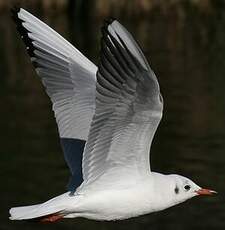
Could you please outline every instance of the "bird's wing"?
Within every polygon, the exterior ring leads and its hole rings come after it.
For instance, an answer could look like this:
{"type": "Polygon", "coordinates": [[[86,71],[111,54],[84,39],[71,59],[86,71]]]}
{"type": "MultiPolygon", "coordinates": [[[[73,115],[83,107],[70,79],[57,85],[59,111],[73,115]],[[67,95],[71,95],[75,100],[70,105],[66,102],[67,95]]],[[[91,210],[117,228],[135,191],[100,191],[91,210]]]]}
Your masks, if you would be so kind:
{"type": "Polygon", "coordinates": [[[87,138],[91,122],[95,108],[95,97],[96,77],[97,67],[60,35],[44,23],[22,8],[12,10],[14,20],[21,37],[25,44],[29,55],[37,73],[40,77],[52,102],[55,116],[57,123],[62,146],[66,161],[73,175],[71,186],[75,189],[82,181],[82,158],[85,142],[87,138]]]}
{"type": "Polygon", "coordinates": [[[113,183],[121,179],[128,181],[129,176],[133,181],[150,173],[150,167],[149,158],[150,146],[155,132],[162,116],[163,104],[157,79],[147,62],[141,50],[128,31],[116,20],[112,20],[106,22],[102,29],[101,52],[100,62],[98,66],[96,89],[96,108],[86,146],[84,152],[82,165],[84,181],[79,190],[83,189],[90,184],[95,184],[104,178],[104,182],[101,186],[105,186],[106,182],[113,183]]]}

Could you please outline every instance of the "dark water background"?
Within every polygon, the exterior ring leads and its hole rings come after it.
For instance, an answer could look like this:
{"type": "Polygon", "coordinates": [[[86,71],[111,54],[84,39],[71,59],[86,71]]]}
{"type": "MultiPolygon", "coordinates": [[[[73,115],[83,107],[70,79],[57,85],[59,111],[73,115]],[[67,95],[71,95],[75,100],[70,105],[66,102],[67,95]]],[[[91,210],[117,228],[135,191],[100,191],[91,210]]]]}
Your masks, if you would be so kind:
{"type": "Polygon", "coordinates": [[[65,1],[61,0],[59,6],[49,4],[42,6],[41,1],[23,1],[26,8],[46,22],[68,39],[95,63],[98,62],[100,31],[103,19],[109,15],[118,18],[132,33],[141,45],[147,57],[159,80],[164,100],[164,116],[157,133],[152,148],[151,161],[153,170],[166,173],[177,173],[191,178],[199,185],[217,190],[219,194],[213,197],[199,197],[164,211],[124,221],[114,222],[97,222],[84,219],[72,219],[49,225],[25,222],[13,222],[8,220],[8,209],[13,206],[35,204],[46,200],[64,192],[69,173],[64,161],[59,143],[56,125],[50,103],[38,78],[31,65],[22,43],[9,16],[8,6],[0,6],[0,124],[1,129],[0,168],[0,230],[17,229],[25,230],[36,229],[75,229],[79,230],[88,229],[131,229],[149,229],[153,230],[170,229],[174,230],[187,229],[225,229],[225,75],[225,1],[144,1],[65,1]]]}

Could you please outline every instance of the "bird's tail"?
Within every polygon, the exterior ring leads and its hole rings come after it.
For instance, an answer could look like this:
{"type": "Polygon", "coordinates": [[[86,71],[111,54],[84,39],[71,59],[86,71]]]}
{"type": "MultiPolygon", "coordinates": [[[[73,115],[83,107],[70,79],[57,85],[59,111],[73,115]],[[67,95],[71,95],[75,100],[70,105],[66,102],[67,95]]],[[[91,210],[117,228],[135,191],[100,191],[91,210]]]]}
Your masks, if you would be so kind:
{"type": "Polygon", "coordinates": [[[61,208],[53,207],[49,206],[51,207],[46,206],[45,203],[43,204],[33,205],[29,206],[17,207],[11,208],[9,211],[10,215],[9,219],[14,220],[30,220],[34,219],[39,220],[42,222],[54,222],[59,220],[63,218],[62,210],[61,208]]]}
{"type": "Polygon", "coordinates": [[[10,217],[11,220],[21,219],[22,218],[27,215],[27,214],[32,212],[40,206],[38,205],[31,205],[31,206],[15,207],[10,209],[9,212],[11,216],[10,217]]]}

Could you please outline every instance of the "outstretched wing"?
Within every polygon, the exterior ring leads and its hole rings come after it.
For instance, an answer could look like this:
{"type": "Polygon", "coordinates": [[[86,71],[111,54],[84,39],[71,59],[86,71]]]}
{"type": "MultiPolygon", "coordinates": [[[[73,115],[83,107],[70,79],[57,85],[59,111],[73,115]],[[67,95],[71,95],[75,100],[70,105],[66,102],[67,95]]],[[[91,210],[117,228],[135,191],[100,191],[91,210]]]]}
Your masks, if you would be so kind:
{"type": "Polygon", "coordinates": [[[119,179],[128,181],[130,177],[132,181],[144,176],[150,172],[150,165],[149,160],[150,146],[155,132],[162,116],[163,104],[158,82],[156,76],[149,66],[142,52],[128,31],[116,20],[112,20],[106,23],[102,29],[101,52],[101,57],[97,73],[96,96],[96,110],[92,121],[87,143],[85,147],[83,159],[83,169],[84,183],[80,186],[83,190],[89,184],[106,186],[107,182],[112,184],[117,183],[119,179]]]}
{"type": "Polygon", "coordinates": [[[82,160],[83,150],[88,134],[90,125],[95,109],[95,95],[96,75],[97,67],[91,62],[81,53],[60,35],[44,23],[25,10],[21,8],[12,10],[14,20],[21,37],[25,44],[29,55],[37,73],[40,77],[52,102],[53,108],[66,161],[73,175],[69,188],[74,189],[83,181],[82,176],[82,160]]]}

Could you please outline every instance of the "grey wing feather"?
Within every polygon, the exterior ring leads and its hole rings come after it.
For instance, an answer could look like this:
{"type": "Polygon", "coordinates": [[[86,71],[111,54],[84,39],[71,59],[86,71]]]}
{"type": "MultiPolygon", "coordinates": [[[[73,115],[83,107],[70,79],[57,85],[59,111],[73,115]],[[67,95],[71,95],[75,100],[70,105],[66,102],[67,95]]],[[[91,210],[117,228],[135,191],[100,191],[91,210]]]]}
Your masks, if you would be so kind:
{"type": "Polygon", "coordinates": [[[128,174],[134,178],[150,172],[149,156],[150,145],[162,115],[163,104],[160,98],[160,91],[158,82],[156,76],[149,66],[143,54],[137,44],[127,30],[117,21],[113,20],[112,22],[106,23],[102,29],[101,56],[97,74],[96,95],[96,108],[84,153],[83,160],[83,173],[84,179],[83,188],[87,185],[89,185],[100,180],[99,178],[105,178],[112,183],[121,178],[123,173],[126,174],[126,180],[128,174]]]}
{"type": "MultiPolygon", "coordinates": [[[[62,146],[64,151],[65,158],[73,176],[77,177],[77,181],[72,183],[72,186],[76,187],[83,181],[81,169],[84,144],[87,139],[91,121],[95,110],[95,99],[96,77],[97,67],[60,35],[44,23],[22,8],[20,8],[13,11],[13,16],[19,32],[26,46],[29,55],[37,73],[40,77],[52,102],[53,109],[57,123],[62,146]]],[[[71,181],[75,181],[73,177],[71,181]]]]}
{"type": "Polygon", "coordinates": [[[66,40],[45,24],[25,10],[21,8],[13,15],[16,17],[17,21],[18,30],[27,47],[28,52],[35,67],[37,73],[40,77],[53,104],[53,108],[58,126],[59,132],[61,138],[74,138],[86,140],[89,130],[90,123],[94,112],[95,106],[94,97],[95,99],[95,87],[97,67],[91,62],[66,40]]]}

